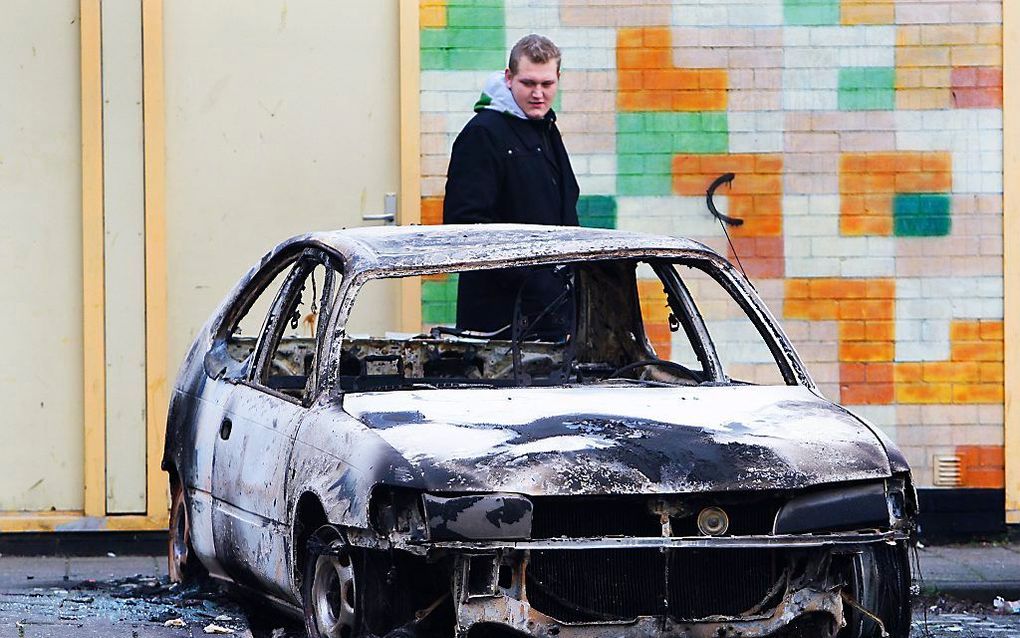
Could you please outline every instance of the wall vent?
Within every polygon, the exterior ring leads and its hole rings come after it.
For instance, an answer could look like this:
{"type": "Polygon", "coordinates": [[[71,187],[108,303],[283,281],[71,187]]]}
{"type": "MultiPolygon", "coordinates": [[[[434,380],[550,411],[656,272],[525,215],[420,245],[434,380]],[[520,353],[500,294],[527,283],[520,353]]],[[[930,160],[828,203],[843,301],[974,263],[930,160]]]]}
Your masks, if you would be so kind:
{"type": "Polygon", "coordinates": [[[935,455],[933,461],[933,485],[943,487],[957,487],[961,485],[961,458],[957,455],[935,455]]]}

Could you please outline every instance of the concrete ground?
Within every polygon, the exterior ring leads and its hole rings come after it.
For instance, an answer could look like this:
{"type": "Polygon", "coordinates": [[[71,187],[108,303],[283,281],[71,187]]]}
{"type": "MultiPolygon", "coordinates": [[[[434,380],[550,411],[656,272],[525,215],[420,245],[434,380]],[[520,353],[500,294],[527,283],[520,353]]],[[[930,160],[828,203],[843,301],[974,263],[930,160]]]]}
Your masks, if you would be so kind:
{"type": "MultiPolygon", "coordinates": [[[[129,638],[206,636],[205,628],[215,624],[245,638],[272,634],[273,617],[260,619],[258,627],[250,628],[244,611],[214,587],[182,588],[167,583],[165,558],[149,556],[55,557],[28,557],[0,556],[0,635],[20,638],[121,637],[129,638]],[[168,620],[185,626],[165,626],[168,620]]],[[[1020,544],[973,544],[925,547],[918,549],[922,591],[929,601],[916,609],[913,636],[951,637],[1020,636],[1020,614],[998,614],[990,603],[997,595],[1008,601],[1020,599],[1020,544]],[[963,603],[941,601],[939,595],[962,599],[963,603]],[[923,623],[927,614],[927,634],[923,623]]],[[[300,629],[289,624],[289,629],[276,635],[301,636],[300,629]]],[[[279,626],[288,626],[282,618],[279,626]]]]}

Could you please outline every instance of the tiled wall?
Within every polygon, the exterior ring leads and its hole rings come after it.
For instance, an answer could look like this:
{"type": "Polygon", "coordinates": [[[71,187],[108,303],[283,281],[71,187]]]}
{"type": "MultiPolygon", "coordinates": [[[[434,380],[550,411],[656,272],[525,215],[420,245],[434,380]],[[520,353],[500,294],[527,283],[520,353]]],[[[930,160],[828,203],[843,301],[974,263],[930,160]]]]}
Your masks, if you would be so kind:
{"type": "MultiPolygon", "coordinates": [[[[901,444],[922,484],[931,484],[935,455],[959,455],[964,486],[1003,486],[1002,81],[1001,0],[421,0],[423,222],[440,223],[447,162],[454,137],[467,120],[486,75],[505,66],[506,52],[519,37],[534,31],[551,37],[565,52],[557,115],[583,193],[578,214],[585,225],[691,236],[733,257],[719,226],[704,208],[704,190],[719,173],[735,172],[736,181],[717,198],[725,211],[746,221],[730,231],[741,262],[798,347],[823,391],[879,425],[901,444]]],[[[456,282],[430,279],[422,288],[425,321],[452,322],[456,282]]]]}

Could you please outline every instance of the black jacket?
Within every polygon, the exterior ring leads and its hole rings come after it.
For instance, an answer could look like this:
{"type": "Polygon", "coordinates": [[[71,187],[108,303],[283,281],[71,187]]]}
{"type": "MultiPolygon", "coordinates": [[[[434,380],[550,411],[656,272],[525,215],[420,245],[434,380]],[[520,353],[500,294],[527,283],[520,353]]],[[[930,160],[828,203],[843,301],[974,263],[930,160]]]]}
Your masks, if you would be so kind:
{"type": "MultiPolygon", "coordinates": [[[[527,120],[484,108],[464,128],[454,143],[448,174],[444,204],[444,223],[521,223],[577,226],[578,220],[576,208],[579,188],[551,110],[544,120],[527,120]]],[[[457,328],[490,332],[510,324],[516,299],[520,291],[522,313],[533,319],[558,298],[564,289],[562,278],[545,269],[530,268],[467,272],[460,275],[458,289],[457,328]]],[[[560,338],[568,331],[572,313],[572,300],[568,300],[534,327],[536,336],[552,339],[560,338]]],[[[499,336],[508,337],[509,330],[499,336]]]]}

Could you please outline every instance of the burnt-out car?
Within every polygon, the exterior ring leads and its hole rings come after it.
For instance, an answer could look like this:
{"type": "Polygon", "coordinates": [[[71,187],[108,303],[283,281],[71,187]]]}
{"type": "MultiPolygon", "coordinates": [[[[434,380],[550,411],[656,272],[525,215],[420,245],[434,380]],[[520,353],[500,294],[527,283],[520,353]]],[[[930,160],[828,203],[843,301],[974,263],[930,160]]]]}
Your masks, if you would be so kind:
{"type": "Polygon", "coordinates": [[[310,637],[495,635],[582,636],[908,636],[911,549],[917,506],[910,470],[902,454],[877,428],[821,396],[790,342],[748,281],[716,252],[687,239],[594,229],[501,225],[355,229],[295,236],[268,253],[233,289],[194,341],[173,389],[163,462],[171,484],[170,571],[179,580],[203,572],[256,592],[277,606],[302,614],[310,637]],[[405,323],[423,300],[423,328],[412,333],[370,331],[395,315],[385,300],[403,294],[405,323]],[[457,326],[453,316],[476,315],[491,308],[493,330],[457,326]]]}

